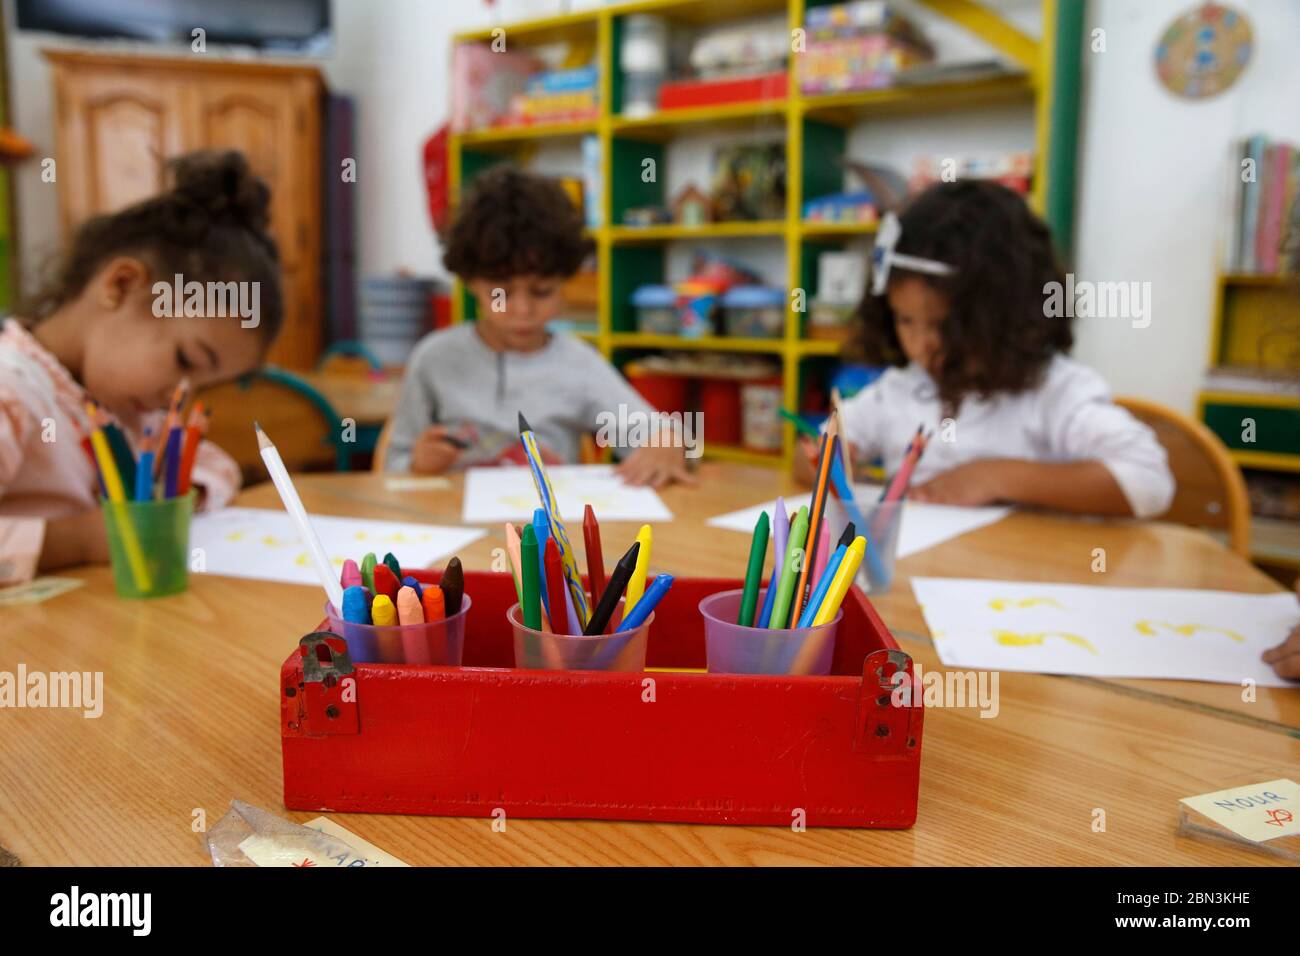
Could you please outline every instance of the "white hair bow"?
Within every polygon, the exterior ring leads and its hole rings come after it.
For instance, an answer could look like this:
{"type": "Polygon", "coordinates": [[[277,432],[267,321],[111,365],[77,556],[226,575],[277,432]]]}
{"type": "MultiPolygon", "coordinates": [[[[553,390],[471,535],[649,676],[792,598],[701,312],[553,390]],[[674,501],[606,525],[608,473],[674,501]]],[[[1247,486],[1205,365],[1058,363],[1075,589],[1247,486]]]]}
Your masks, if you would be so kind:
{"type": "Polygon", "coordinates": [[[939,261],[894,252],[901,235],[901,223],[893,211],[886,213],[880,222],[872,255],[872,293],[877,296],[885,294],[891,268],[895,267],[933,275],[952,275],[957,271],[953,266],[939,261]]]}

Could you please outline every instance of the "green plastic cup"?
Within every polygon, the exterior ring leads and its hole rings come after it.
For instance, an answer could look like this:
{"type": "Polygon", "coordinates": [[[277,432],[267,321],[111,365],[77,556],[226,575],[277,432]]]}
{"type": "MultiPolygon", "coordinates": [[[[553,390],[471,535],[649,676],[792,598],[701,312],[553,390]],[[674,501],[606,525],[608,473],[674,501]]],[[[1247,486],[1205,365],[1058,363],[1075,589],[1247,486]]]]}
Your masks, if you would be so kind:
{"type": "Polygon", "coordinates": [[[186,590],[188,583],[189,537],[194,495],[192,491],[183,496],[162,500],[113,502],[102,501],[102,511],[106,525],[111,564],[117,595],[127,598],[148,598],[174,594],[186,590]]]}

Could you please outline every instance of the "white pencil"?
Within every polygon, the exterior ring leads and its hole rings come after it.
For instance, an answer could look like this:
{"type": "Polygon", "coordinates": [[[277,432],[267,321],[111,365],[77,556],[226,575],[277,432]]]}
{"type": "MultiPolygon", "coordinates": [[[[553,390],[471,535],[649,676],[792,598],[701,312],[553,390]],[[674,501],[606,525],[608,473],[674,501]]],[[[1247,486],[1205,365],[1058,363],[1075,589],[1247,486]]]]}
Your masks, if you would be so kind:
{"type": "Polygon", "coordinates": [[[255,426],[260,453],[286,509],[298,526],[300,534],[309,549],[318,574],[329,599],[337,612],[341,613],[343,598],[342,587],[320,540],[313,527],[292,481],[275,446],[255,421],[255,426]]]}

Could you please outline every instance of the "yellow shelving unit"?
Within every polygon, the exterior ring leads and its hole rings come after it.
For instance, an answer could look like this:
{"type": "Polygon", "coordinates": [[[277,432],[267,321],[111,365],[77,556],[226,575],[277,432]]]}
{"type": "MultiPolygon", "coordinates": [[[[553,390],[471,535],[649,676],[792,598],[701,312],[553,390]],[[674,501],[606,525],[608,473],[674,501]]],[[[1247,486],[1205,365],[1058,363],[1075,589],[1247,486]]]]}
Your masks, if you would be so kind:
{"type": "MultiPolygon", "coordinates": [[[[1049,173],[1059,166],[1062,194],[1072,194],[1073,131],[1077,90],[1067,76],[1067,96],[1060,98],[1058,60],[1078,44],[1082,13],[1075,4],[1041,0],[1043,36],[1036,40],[973,0],[920,0],[924,5],[964,26],[1024,71],[1003,76],[808,97],[799,92],[797,56],[789,60],[788,96],[760,101],[662,112],[648,117],[621,117],[621,80],[617,64],[622,17],[651,12],[683,27],[715,24],[785,10],[791,31],[803,28],[806,0],[640,0],[571,14],[457,34],[453,43],[487,43],[503,35],[509,48],[562,42],[592,50],[600,71],[600,114],[590,122],[508,129],[486,129],[451,136],[449,173],[453,196],[475,171],[503,156],[525,157],[541,140],[588,135],[599,137],[603,164],[602,226],[588,231],[596,246],[599,289],[598,327],[594,333],[580,333],[611,359],[645,350],[687,350],[770,355],[781,362],[784,404],[798,408],[803,361],[838,355],[841,343],[804,337],[804,316],[791,305],[781,339],[682,338],[634,332],[626,302],[627,278],[633,274],[654,272],[661,246],[678,241],[748,238],[781,242],[785,255],[787,289],[808,288],[817,249],[873,234],[871,227],[802,222],[800,217],[808,186],[827,180],[828,152],[841,148],[847,127],[868,117],[971,108],[995,103],[1020,102],[1033,109],[1038,131],[1033,203],[1043,213],[1065,210],[1062,227],[1068,235],[1069,203],[1050,196],[1049,173]],[[641,152],[658,150],[678,136],[700,131],[768,126],[786,144],[786,217],[766,222],[724,222],[695,227],[671,224],[640,228],[621,224],[621,206],[635,204],[614,199],[620,186],[615,165],[641,152]],[[1052,122],[1069,124],[1069,139],[1057,143],[1048,129],[1052,122]]],[[[794,447],[794,428],[785,424],[783,452],[766,454],[733,447],[706,448],[706,456],[748,463],[788,466],[794,447]]],[[[453,322],[468,318],[465,293],[458,282],[453,293],[453,322]]]]}

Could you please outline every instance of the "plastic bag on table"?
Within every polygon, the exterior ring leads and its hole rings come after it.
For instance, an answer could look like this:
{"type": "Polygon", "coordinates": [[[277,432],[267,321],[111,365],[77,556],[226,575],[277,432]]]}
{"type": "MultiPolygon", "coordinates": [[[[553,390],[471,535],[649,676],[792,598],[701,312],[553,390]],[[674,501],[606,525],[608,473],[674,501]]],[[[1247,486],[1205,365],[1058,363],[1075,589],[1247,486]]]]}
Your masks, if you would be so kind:
{"type": "Polygon", "coordinates": [[[206,833],[206,844],[214,865],[220,867],[243,866],[366,866],[366,858],[349,844],[325,833],[286,820],[266,811],[238,800],[231,800],[231,809],[206,833]]]}

